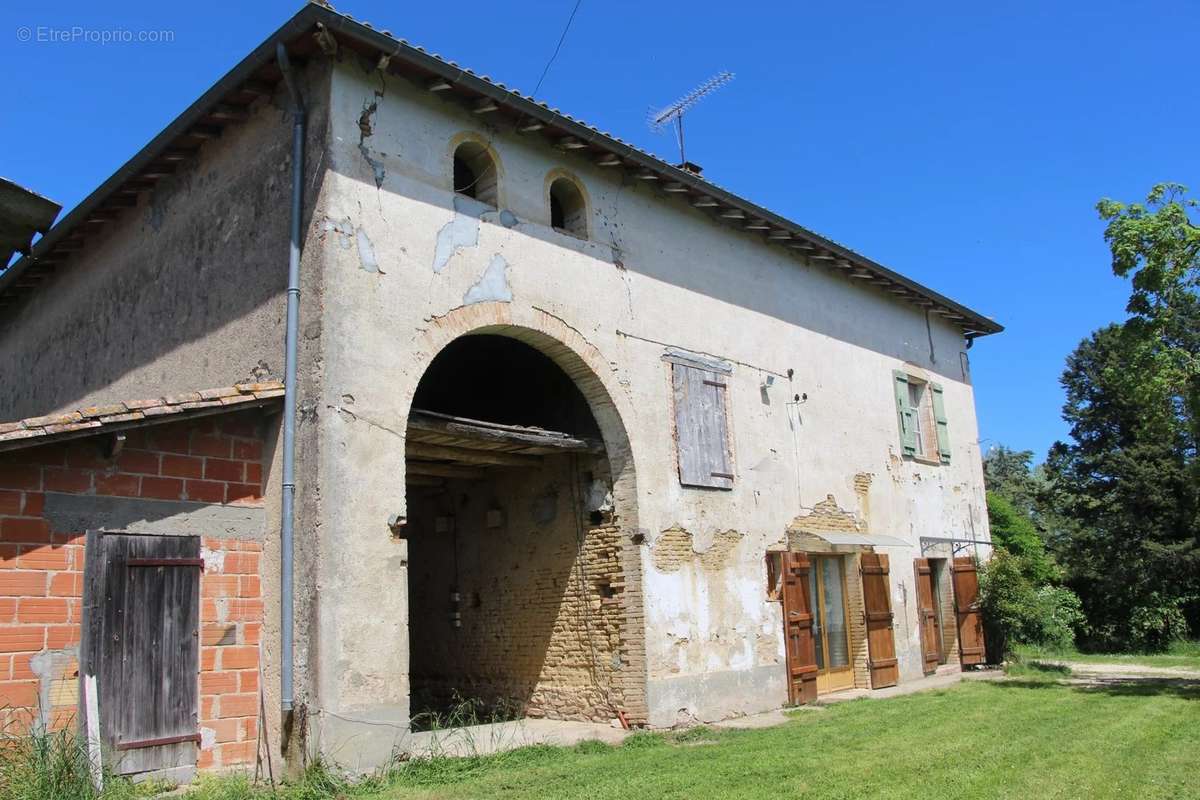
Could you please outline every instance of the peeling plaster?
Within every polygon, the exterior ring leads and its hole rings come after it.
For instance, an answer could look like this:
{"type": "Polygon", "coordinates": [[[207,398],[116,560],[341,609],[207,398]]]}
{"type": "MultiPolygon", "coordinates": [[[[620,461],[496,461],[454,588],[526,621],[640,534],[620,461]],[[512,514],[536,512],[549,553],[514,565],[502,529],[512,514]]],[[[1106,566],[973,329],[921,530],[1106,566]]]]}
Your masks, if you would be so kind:
{"type": "Polygon", "coordinates": [[[359,151],[363,158],[372,169],[373,177],[377,189],[381,189],[386,177],[386,172],[382,160],[374,158],[364,143],[358,146],[359,151]]]}
{"type": "Polygon", "coordinates": [[[459,197],[455,196],[455,216],[439,230],[432,267],[434,274],[442,273],[453,256],[464,248],[475,247],[478,243],[479,228],[480,222],[478,216],[465,213],[460,209],[459,197]]]}
{"type": "Polygon", "coordinates": [[[673,573],[696,560],[705,571],[720,571],[726,567],[736,546],[743,539],[744,534],[736,530],[728,530],[716,533],[709,547],[699,552],[695,549],[693,535],[683,527],[675,526],[661,532],[650,549],[655,568],[664,573],[673,573]]]}
{"type": "Polygon", "coordinates": [[[463,305],[492,301],[503,302],[511,302],[513,297],[507,278],[508,264],[501,254],[495,254],[477,283],[468,289],[463,298],[463,305]]]}
{"type": "Polygon", "coordinates": [[[365,231],[360,227],[356,232],[357,247],[360,260],[360,265],[363,270],[368,272],[380,274],[386,274],[379,268],[372,242],[368,237],[365,231]]]}
{"type": "Polygon", "coordinates": [[[78,646],[57,650],[44,650],[34,655],[30,660],[30,669],[38,678],[39,716],[42,725],[49,724],[52,709],[73,706],[77,703],[79,671],[78,664],[78,646]]]}

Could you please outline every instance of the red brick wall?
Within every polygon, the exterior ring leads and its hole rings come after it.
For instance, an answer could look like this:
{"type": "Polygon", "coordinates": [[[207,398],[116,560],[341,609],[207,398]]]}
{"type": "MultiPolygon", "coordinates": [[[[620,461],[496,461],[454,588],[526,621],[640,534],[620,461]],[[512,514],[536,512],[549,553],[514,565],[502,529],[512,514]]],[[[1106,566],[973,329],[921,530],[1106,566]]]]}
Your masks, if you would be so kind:
{"type": "MultiPolygon", "coordinates": [[[[85,439],[0,454],[0,732],[13,733],[42,718],[54,729],[74,724],[77,715],[78,667],[84,560],[84,531],[52,532],[42,512],[47,492],[258,506],[262,505],[263,439],[261,413],[254,410],[130,431],[119,455],[108,460],[101,455],[97,439],[85,439]]],[[[203,740],[198,763],[201,768],[253,762],[258,716],[258,647],[263,611],[260,574],[260,542],[203,538],[205,568],[201,578],[200,728],[203,740]]]]}

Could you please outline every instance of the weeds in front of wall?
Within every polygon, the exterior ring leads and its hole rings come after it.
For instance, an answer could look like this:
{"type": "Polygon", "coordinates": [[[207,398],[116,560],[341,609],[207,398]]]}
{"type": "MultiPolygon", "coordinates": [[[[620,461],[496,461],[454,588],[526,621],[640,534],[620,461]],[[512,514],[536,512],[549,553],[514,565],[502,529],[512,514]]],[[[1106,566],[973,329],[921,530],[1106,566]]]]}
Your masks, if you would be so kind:
{"type": "Polygon", "coordinates": [[[506,702],[486,703],[476,698],[466,698],[456,695],[449,708],[441,713],[420,715],[413,725],[421,732],[408,735],[398,743],[388,764],[365,776],[352,776],[331,761],[316,756],[297,780],[280,784],[276,789],[252,781],[248,775],[202,776],[185,796],[185,800],[332,800],[377,793],[390,786],[422,786],[460,782],[487,770],[544,759],[558,748],[539,746],[510,749],[518,744],[522,731],[519,726],[496,724],[519,719],[519,705],[506,702]]]}
{"type": "Polygon", "coordinates": [[[135,785],[125,779],[109,774],[104,777],[102,792],[93,785],[92,766],[85,742],[70,729],[51,731],[35,726],[34,730],[16,732],[0,731],[0,800],[130,800],[160,791],[162,786],[135,785]]]}

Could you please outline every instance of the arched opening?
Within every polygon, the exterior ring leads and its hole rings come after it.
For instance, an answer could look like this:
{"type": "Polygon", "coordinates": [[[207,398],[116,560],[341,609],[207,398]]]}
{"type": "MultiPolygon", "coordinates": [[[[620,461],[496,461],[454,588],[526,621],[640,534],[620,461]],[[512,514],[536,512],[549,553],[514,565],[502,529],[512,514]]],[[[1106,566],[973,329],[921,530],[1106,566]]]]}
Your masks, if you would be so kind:
{"type": "Polygon", "coordinates": [[[473,198],[494,207],[498,206],[498,176],[495,162],[485,145],[475,141],[465,141],[455,149],[453,157],[453,186],[456,193],[473,198]]]}
{"type": "Polygon", "coordinates": [[[583,193],[574,181],[565,177],[559,177],[552,182],[549,191],[551,226],[557,230],[583,239],[587,239],[587,207],[583,193]]]}
{"type": "Polygon", "coordinates": [[[433,359],[415,390],[406,436],[406,469],[410,659],[410,716],[415,729],[446,723],[466,708],[480,721],[525,717],[603,721],[644,715],[643,685],[634,665],[641,663],[642,633],[635,621],[641,617],[625,587],[636,584],[636,552],[630,550],[614,494],[618,471],[630,469],[626,452],[611,461],[594,410],[596,402],[557,361],[535,346],[508,335],[473,333],[451,341],[433,359]]]}

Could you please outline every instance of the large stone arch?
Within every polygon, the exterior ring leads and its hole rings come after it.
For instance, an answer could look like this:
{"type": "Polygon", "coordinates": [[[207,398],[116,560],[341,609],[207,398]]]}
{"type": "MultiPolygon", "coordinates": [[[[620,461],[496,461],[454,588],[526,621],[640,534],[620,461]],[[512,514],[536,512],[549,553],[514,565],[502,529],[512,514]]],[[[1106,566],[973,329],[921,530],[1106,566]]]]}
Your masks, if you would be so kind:
{"type": "Polygon", "coordinates": [[[622,597],[621,670],[611,678],[613,691],[620,699],[620,709],[630,724],[643,724],[647,721],[646,688],[645,631],[636,468],[625,418],[632,414],[632,406],[615,379],[615,368],[580,332],[555,316],[541,309],[516,307],[508,303],[480,303],[461,307],[431,319],[425,331],[416,337],[413,348],[416,367],[399,404],[405,411],[405,426],[419,382],[436,355],[460,337],[488,334],[509,337],[532,347],[552,360],[576,385],[584,397],[599,428],[612,477],[613,519],[618,529],[617,539],[623,584],[622,597]]]}

